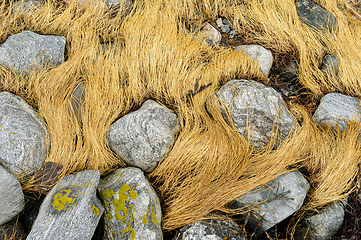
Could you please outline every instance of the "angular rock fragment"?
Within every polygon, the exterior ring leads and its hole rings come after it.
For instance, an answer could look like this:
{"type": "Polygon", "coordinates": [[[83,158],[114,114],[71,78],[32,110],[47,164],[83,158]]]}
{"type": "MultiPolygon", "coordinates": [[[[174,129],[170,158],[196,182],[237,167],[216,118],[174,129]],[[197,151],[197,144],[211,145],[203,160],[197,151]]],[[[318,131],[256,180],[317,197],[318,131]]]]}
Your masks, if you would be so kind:
{"type": "MultiPolygon", "coordinates": [[[[228,82],[215,94],[224,105],[230,110],[230,114],[235,125],[240,134],[245,137],[250,137],[251,142],[254,147],[259,148],[265,146],[275,131],[271,128],[274,124],[278,125],[278,133],[281,140],[285,139],[289,134],[293,127],[299,126],[296,120],[291,116],[286,107],[284,101],[274,89],[254,81],[244,80],[232,80],[228,82]]],[[[226,111],[221,104],[221,110],[226,120],[227,120],[226,111]]]]}
{"type": "Polygon", "coordinates": [[[0,155],[0,164],[4,165],[7,169],[15,174],[32,174],[37,169],[41,167],[45,159],[47,152],[47,148],[50,144],[46,126],[40,118],[30,106],[23,100],[19,97],[7,92],[0,92],[0,144],[1,148],[0,155]]]}
{"type": "Polygon", "coordinates": [[[2,225],[9,221],[13,218],[20,213],[24,205],[24,197],[21,186],[17,178],[0,165],[0,221],[0,225],[2,225]]]}
{"type": "Polygon", "coordinates": [[[330,239],[342,226],[344,218],[344,207],[346,203],[338,201],[327,207],[319,213],[310,217],[303,219],[297,227],[294,236],[295,240],[323,240],[330,239]]]}
{"type": "Polygon", "coordinates": [[[100,180],[98,188],[101,200],[105,207],[105,224],[104,239],[140,239],[154,240],[163,239],[161,227],[162,214],[159,200],[155,192],[144,176],[143,172],[139,169],[130,167],[132,168],[119,169],[110,175],[100,180]]]}
{"type": "Polygon", "coordinates": [[[58,240],[69,239],[86,240],[91,239],[100,219],[104,209],[100,201],[96,195],[96,188],[99,182],[100,174],[98,170],[85,170],[76,174],[67,176],[62,179],[53,187],[44,200],[41,206],[39,213],[26,240],[58,240]]]}
{"type": "Polygon", "coordinates": [[[17,219],[13,219],[15,220],[12,220],[3,225],[0,225],[0,240],[19,240],[24,239],[25,235],[23,226],[19,220],[17,219]]]}
{"type": "Polygon", "coordinates": [[[320,69],[321,70],[326,74],[332,77],[336,77],[338,73],[339,70],[340,60],[337,56],[333,55],[325,55],[323,58],[322,63],[320,69]]]}
{"type": "Polygon", "coordinates": [[[187,225],[181,229],[173,239],[174,240],[222,240],[226,239],[229,240],[246,240],[242,233],[240,228],[234,221],[230,219],[224,220],[213,220],[212,219],[208,220],[200,221],[187,225]]]}
{"type": "MultiPolygon", "coordinates": [[[[285,219],[298,210],[302,205],[307,192],[309,188],[309,183],[298,170],[293,172],[289,172],[280,176],[262,187],[256,189],[236,199],[232,204],[232,208],[239,209],[245,208],[245,210],[250,210],[250,213],[246,227],[249,231],[247,232],[254,232],[259,235],[285,219]]],[[[246,215],[241,215],[242,217],[246,217],[246,215]]]]}
{"type": "Polygon", "coordinates": [[[56,66],[64,62],[64,55],[66,40],[66,38],[62,36],[41,35],[30,31],[22,31],[24,32],[12,35],[0,46],[0,64],[6,67],[14,69],[16,71],[23,71],[28,74],[32,68],[39,69],[40,67],[45,65],[56,66]]]}
{"type": "Polygon", "coordinates": [[[217,45],[221,40],[221,35],[219,31],[210,24],[208,22],[203,28],[200,33],[203,38],[207,40],[205,41],[211,46],[217,45]]]}
{"type": "Polygon", "coordinates": [[[338,93],[331,93],[324,96],[321,100],[319,105],[314,114],[315,119],[319,125],[327,125],[331,124],[331,127],[335,129],[338,127],[341,132],[345,130],[345,126],[352,120],[355,121],[360,122],[361,112],[359,105],[359,99],[338,93]]]}
{"type": "Polygon", "coordinates": [[[237,51],[241,51],[246,55],[252,58],[259,63],[261,71],[267,76],[269,73],[272,66],[273,61],[273,57],[271,52],[263,47],[258,45],[239,45],[241,46],[237,46],[235,50],[237,51]]]}
{"type": "Polygon", "coordinates": [[[107,137],[110,148],[125,160],[130,165],[138,167],[148,173],[154,170],[160,160],[167,154],[170,149],[176,134],[180,128],[177,116],[169,110],[151,99],[143,103],[140,109],[127,115],[120,119],[110,126],[107,133],[107,137]]]}

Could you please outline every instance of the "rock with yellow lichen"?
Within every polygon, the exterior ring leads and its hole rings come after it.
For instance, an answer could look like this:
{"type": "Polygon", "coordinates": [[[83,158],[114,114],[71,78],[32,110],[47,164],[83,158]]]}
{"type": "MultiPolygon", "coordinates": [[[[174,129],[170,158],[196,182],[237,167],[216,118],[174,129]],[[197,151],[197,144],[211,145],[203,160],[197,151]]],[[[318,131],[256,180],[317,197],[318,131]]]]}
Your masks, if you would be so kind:
{"type": "Polygon", "coordinates": [[[131,167],[129,168],[119,169],[110,175],[100,180],[98,188],[100,194],[100,198],[105,208],[105,214],[104,239],[119,239],[140,240],[144,239],[151,240],[156,240],[163,239],[161,224],[162,217],[160,204],[160,200],[140,169],[131,167]]]}
{"type": "Polygon", "coordinates": [[[91,239],[102,215],[105,210],[96,195],[96,190],[100,177],[100,172],[97,170],[87,170],[71,175],[65,177],[54,186],[42,203],[39,213],[26,240],[54,240],[75,239],[80,240],[91,239]]]}

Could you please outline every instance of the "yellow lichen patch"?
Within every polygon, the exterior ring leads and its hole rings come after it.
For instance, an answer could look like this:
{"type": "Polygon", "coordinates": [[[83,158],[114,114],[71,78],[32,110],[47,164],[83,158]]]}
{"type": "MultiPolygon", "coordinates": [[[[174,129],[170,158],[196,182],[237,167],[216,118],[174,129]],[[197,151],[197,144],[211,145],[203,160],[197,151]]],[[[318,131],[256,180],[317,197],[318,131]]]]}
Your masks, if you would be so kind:
{"type": "Polygon", "coordinates": [[[110,232],[115,236],[117,236],[117,234],[113,231],[110,232]]]}
{"type": "Polygon", "coordinates": [[[71,208],[75,205],[75,202],[76,198],[71,198],[67,196],[72,192],[69,190],[63,190],[56,194],[55,194],[54,198],[53,207],[59,211],[64,210],[64,209],[67,210],[71,208]]]}
{"type": "Polygon", "coordinates": [[[145,225],[148,223],[148,216],[149,210],[147,209],[145,214],[144,214],[142,223],[145,225]]]}
{"type": "Polygon", "coordinates": [[[92,210],[95,215],[98,216],[99,216],[100,212],[100,211],[93,203],[92,208],[92,210]]]}
{"type": "Polygon", "coordinates": [[[104,207],[107,208],[108,208],[109,204],[109,202],[105,201],[104,202],[104,207]]]}
{"type": "Polygon", "coordinates": [[[121,233],[123,235],[128,232],[132,233],[131,234],[131,240],[134,240],[136,236],[135,230],[129,225],[128,225],[126,229],[122,230],[121,233]]]}
{"type": "Polygon", "coordinates": [[[105,189],[104,191],[103,189],[102,196],[103,194],[104,198],[108,199],[106,198],[112,198],[116,193],[113,189],[107,190],[109,189],[105,189]]]}
{"type": "Polygon", "coordinates": [[[156,214],[154,210],[154,206],[152,206],[152,212],[151,210],[152,218],[152,222],[156,225],[158,225],[158,220],[157,222],[156,214]]]}
{"type": "Polygon", "coordinates": [[[114,217],[110,214],[107,214],[106,216],[108,221],[109,221],[114,217]]]}

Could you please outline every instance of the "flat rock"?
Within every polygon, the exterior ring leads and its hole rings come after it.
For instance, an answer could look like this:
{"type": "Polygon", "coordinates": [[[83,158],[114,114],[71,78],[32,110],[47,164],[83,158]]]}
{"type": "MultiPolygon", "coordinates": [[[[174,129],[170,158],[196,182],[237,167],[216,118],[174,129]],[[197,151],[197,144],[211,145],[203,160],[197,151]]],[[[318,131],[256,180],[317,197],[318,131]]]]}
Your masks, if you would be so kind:
{"type": "Polygon", "coordinates": [[[28,74],[32,68],[38,69],[45,65],[56,66],[64,62],[64,55],[66,40],[66,38],[62,36],[42,35],[29,31],[24,31],[20,33],[12,35],[0,46],[0,64],[4,66],[15,70],[16,71],[22,71],[28,74]]]}
{"type": "Polygon", "coordinates": [[[322,60],[322,63],[320,69],[326,74],[332,77],[338,76],[337,75],[339,70],[340,60],[337,56],[333,55],[325,55],[322,60]]]}
{"type": "Polygon", "coordinates": [[[297,227],[294,236],[295,240],[323,240],[330,239],[342,226],[344,219],[344,207],[346,203],[338,201],[329,206],[324,209],[319,213],[310,217],[303,219],[297,227]]]}
{"type": "Polygon", "coordinates": [[[10,171],[15,174],[31,174],[41,167],[46,157],[47,149],[50,145],[50,141],[47,133],[47,129],[44,123],[32,108],[23,100],[17,96],[7,92],[0,92],[0,144],[1,148],[0,155],[0,163],[10,171]]]}
{"type": "MultiPolygon", "coordinates": [[[[250,215],[246,226],[251,234],[254,230],[258,236],[259,235],[285,219],[298,210],[302,205],[309,187],[309,183],[308,182],[299,171],[295,171],[286,173],[271,181],[264,186],[256,189],[236,199],[232,204],[232,208],[238,209],[245,208],[245,210],[250,210],[250,215]]],[[[246,215],[241,215],[241,217],[246,217],[246,215]]]]}
{"type": "Polygon", "coordinates": [[[127,115],[120,119],[110,126],[107,133],[107,137],[110,148],[126,161],[130,165],[138,167],[148,173],[154,170],[158,163],[169,151],[180,126],[178,120],[177,115],[173,113],[163,106],[152,100],[148,100],[143,103],[140,109],[127,115]]]}
{"type": "Polygon", "coordinates": [[[15,220],[12,220],[3,225],[0,225],[0,240],[19,240],[24,239],[25,236],[24,229],[21,223],[18,219],[13,219],[15,220]]]}
{"type": "Polygon", "coordinates": [[[314,114],[314,118],[319,125],[327,125],[331,124],[332,128],[336,129],[338,125],[340,131],[345,130],[345,126],[352,120],[360,122],[360,119],[361,113],[358,102],[359,102],[359,99],[338,93],[331,93],[324,96],[321,100],[319,105],[314,114]]]}
{"type": "MultiPolygon", "coordinates": [[[[257,82],[248,80],[232,80],[228,82],[215,94],[224,105],[230,110],[230,114],[235,125],[240,134],[245,137],[250,137],[251,143],[254,147],[259,148],[265,146],[274,132],[272,128],[274,123],[279,125],[279,134],[281,141],[287,137],[293,128],[299,126],[296,120],[289,113],[281,96],[272,88],[257,82]]],[[[220,107],[225,119],[227,120],[226,110],[220,103],[220,107]]]]}
{"type": "Polygon", "coordinates": [[[211,46],[217,45],[221,40],[221,33],[215,28],[210,24],[208,22],[202,29],[200,33],[202,37],[206,40],[207,43],[211,46]]]}
{"type": "Polygon", "coordinates": [[[199,221],[185,226],[177,233],[173,240],[225,240],[223,239],[232,240],[246,240],[242,233],[240,228],[234,221],[230,219],[224,220],[215,220],[211,219],[209,220],[199,221]]]}
{"type": "Polygon", "coordinates": [[[68,239],[87,240],[91,239],[102,215],[105,210],[96,195],[96,188],[99,182],[100,174],[99,170],[85,170],[76,174],[66,176],[57,183],[47,195],[40,208],[39,213],[26,240],[58,240],[68,239]]]}
{"type": "Polygon", "coordinates": [[[143,172],[137,168],[129,167],[131,168],[118,169],[110,175],[100,180],[98,188],[101,200],[105,207],[105,224],[104,239],[141,239],[154,240],[163,239],[161,224],[162,217],[160,203],[159,199],[155,192],[145,177],[143,172]]]}
{"type": "Polygon", "coordinates": [[[19,214],[23,207],[24,203],[24,197],[20,183],[15,176],[14,176],[4,168],[0,164],[0,221],[0,225],[2,225],[9,221],[17,215],[19,214]]]}
{"type": "Polygon", "coordinates": [[[298,15],[302,21],[303,21],[309,26],[320,30],[324,30],[324,29],[330,33],[333,33],[337,31],[337,24],[338,24],[337,20],[335,16],[324,9],[320,6],[309,0],[299,0],[297,3],[296,8],[298,15]]]}
{"type": "Polygon", "coordinates": [[[271,52],[263,47],[258,45],[240,45],[235,48],[236,51],[241,51],[246,55],[254,59],[260,66],[261,71],[267,76],[269,73],[273,63],[273,57],[271,52]]]}

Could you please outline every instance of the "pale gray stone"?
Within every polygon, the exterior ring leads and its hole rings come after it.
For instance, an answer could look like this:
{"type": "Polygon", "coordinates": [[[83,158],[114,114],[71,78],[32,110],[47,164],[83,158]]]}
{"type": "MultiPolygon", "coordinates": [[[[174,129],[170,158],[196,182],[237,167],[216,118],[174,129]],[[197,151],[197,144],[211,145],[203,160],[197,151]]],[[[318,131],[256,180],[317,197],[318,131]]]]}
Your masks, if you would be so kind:
{"type": "Polygon", "coordinates": [[[24,205],[24,197],[21,186],[17,178],[0,165],[0,221],[0,225],[2,225],[9,221],[13,218],[20,213],[24,205]]]}
{"type": "MultiPolygon", "coordinates": [[[[266,185],[256,189],[236,199],[232,204],[232,208],[240,209],[245,208],[245,210],[249,209],[250,213],[246,227],[251,231],[255,231],[257,235],[259,235],[285,219],[297,211],[302,205],[307,193],[309,186],[308,182],[299,171],[294,171],[282,175],[266,184],[266,185]]],[[[244,214],[243,217],[248,216],[244,214]]]]}
{"type": "Polygon", "coordinates": [[[104,0],[105,4],[109,7],[118,7],[116,6],[125,7],[127,9],[129,9],[132,5],[132,1],[130,0],[104,0]]]}
{"type": "Polygon", "coordinates": [[[252,145],[257,148],[260,148],[266,145],[272,135],[275,132],[272,128],[273,124],[278,125],[278,132],[280,137],[280,141],[284,140],[294,128],[299,126],[295,118],[291,116],[286,107],[284,101],[278,93],[273,89],[255,81],[243,80],[231,80],[224,85],[215,95],[220,99],[220,107],[225,119],[227,120],[226,111],[222,105],[223,103],[228,108],[234,124],[241,135],[247,138],[249,135],[252,145]]]}
{"type": "Polygon", "coordinates": [[[126,161],[130,165],[138,167],[148,173],[154,170],[158,163],[169,151],[180,126],[179,124],[177,115],[173,113],[163,106],[152,100],[148,100],[142,104],[140,109],[125,116],[111,125],[107,132],[107,137],[110,148],[126,161]]]}
{"type": "Polygon", "coordinates": [[[41,206],[39,213],[26,240],[61,240],[68,239],[87,240],[91,239],[102,215],[105,209],[96,195],[96,190],[100,177],[100,172],[97,170],[85,170],[76,174],[66,176],[62,179],[53,187],[44,200],[41,206]]]}
{"type": "Polygon", "coordinates": [[[161,227],[162,216],[159,198],[145,177],[143,172],[139,169],[131,167],[130,168],[118,169],[110,175],[100,180],[98,189],[100,193],[100,197],[105,207],[105,224],[104,239],[124,239],[141,240],[145,239],[150,240],[159,240],[163,239],[161,227]]]}
{"type": "Polygon", "coordinates": [[[217,45],[221,40],[221,36],[220,32],[211,25],[212,24],[207,23],[203,28],[200,33],[203,38],[207,40],[206,41],[210,46],[217,45]]]}
{"type": "Polygon", "coordinates": [[[212,219],[208,220],[200,221],[187,225],[181,229],[173,239],[174,240],[222,240],[226,239],[231,240],[245,240],[244,233],[243,235],[240,228],[234,221],[230,219],[224,220],[215,220],[212,219]]]}
{"type": "Polygon", "coordinates": [[[340,131],[344,131],[346,126],[351,120],[355,121],[360,122],[360,116],[361,112],[359,106],[359,99],[338,93],[331,93],[324,96],[321,100],[319,105],[314,114],[315,119],[319,125],[327,125],[331,124],[332,128],[336,129],[338,125],[340,131]]]}
{"type": "Polygon", "coordinates": [[[263,47],[258,45],[239,45],[241,46],[237,46],[235,50],[237,51],[241,51],[246,55],[252,58],[259,63],[261,71],[267,76],[269,73],[272,66],[273,61],[273,57],[271,52],[263,47]]]}
{"type": "Polygon", "coordinates": [[[295,240],[324,240],[329,239],[342,227],[344,219],[344,207],[346,203],[338,201],[332,204],[324,209],[319,213],[307,218],[303,219],[297,227],[294,236],[295,240]]]}
{"type": "Polygon", "coordinates": [[[25,14],[31,12],[33,12],[36,8],[41,6],[43,2],[40,0],[29,0],[27,1],[21,0],[17,2],[16,2],[13,9],[14,9],[15,12],[21,12],[25,14]]]}
{"type": "Polygon", "coordinates": [[[23,32],[16,34],[10,36],[0,48],[0,64],[6,67],[14,69],[16,71],[23,71],[28,74],[32,68],[38,69],[42,66],[47,65],[52,66],[56,66],[64,62],[64,55],[66,40],[66,38],[62,36],[42,35],[29,31],[23,31],[23,32]]]}
{"type": "Polygon", "coordinates": [[[7,92],[0,92],[0,144],[1,148],[0,155],[0,164],[2,164],[10,171],[15,174],[22,174],[26,175],[31,174],[41,167],[47,155],[47,149],[50,145],[49,137],[47,133],[47,129],[44,123],[32,108],[23,100],[17,96],[7,92]]]}

